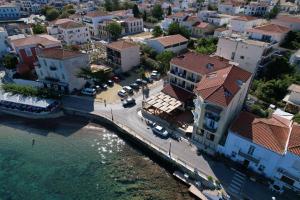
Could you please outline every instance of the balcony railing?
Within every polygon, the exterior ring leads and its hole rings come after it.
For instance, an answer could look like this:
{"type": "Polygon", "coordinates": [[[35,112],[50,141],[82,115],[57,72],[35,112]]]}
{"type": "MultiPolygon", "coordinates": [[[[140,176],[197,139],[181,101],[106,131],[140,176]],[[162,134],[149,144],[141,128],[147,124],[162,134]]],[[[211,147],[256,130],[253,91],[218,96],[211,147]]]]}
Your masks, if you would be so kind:
{"type": "Polygon", "coordinates": [[[215,133],[216,132],[218,127],[212,127],[207,124],[204,122],[203,127],[205,129],[212,133],[215,133]]]}
{"type": "Polygon", "coordinates": [[[205,115],[205,117],[215,121],[218,122],[220,120],[220,116],[219,115],[208,112],[206,112],[205,115]]]}
{"type": "Polygon", "coordinates": [[[299,182],[300,182],[300,177],[298,177],[292,174],[286,170],[282,168],[278,168],[277,171],[278,172],[290,178],[299,182]]]}
{"type": "Polygon", "coordinates": [[[260,160],[259,159],[252,156],[252,155],[245,153],[240,150],[239,149],[238,155],[239,155],[250,161],[254,162],[254,163],[258,164],[260,160]]]}

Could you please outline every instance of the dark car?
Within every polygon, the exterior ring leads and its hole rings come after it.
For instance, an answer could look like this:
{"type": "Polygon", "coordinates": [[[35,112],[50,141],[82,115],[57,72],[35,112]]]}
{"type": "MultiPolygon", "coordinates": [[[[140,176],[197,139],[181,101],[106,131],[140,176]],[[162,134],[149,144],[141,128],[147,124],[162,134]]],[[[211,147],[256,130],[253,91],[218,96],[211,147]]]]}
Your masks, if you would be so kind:
{"type": "Polygon", "coordinates": [[[112,87],[114,84],[115,83],[111,80],[108,80],[107,83],[108,86],[112,87]]]}
{"type": "Polygon", "coordinates": [[[139,85],[136,83],[132,83],[131,82],[130,87],[136,90],[140,89],[139,88],[139,85]]]}
{"type": "Polygon", "coordinates": [[[101,88],[105,90],[109,89],[108,88],[108,85],[106,84],[101,84],[101,88]]]}
{"type": "Polygon", "coordinates": [[[123,101],[123,107],[127,107],[132,106],[136,104],[135,101],[135,99],[133,98],[128,98],[124,100],[123,101]]]}
{"type": "Polygon", "coordinates": [[[145,80],[142,80],[142,85],[145,86],[149,83],[145,80]]]}
{"type": "Polygon", "coordinates": [[[177,141],[180,141],[181,139],[181,137],[174,133],[171,133],[170,136],[171,138],[177,141]]]}
{"type": "Polygon", "coordinates": [[[142,79],[136,79],[135,83],[139,84],[137,85],[142,85],[142,79]]]}
{"type": "Polygon", "coordinates": [[[145,77],[144,80],[148,82],[146,83],[153,83],[153,79],[149,77],[145,77]]]}

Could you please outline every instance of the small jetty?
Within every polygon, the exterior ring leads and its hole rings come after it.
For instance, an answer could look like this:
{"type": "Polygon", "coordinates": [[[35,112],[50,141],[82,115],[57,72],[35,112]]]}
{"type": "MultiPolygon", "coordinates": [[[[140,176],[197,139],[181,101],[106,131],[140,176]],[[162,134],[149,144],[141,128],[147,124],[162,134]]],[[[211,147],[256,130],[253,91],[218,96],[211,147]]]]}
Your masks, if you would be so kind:
{"type": "Polygon", "coordinates": [[[190,178],[187,174],[183,174],[183,173],[179,171],[175,171],[173,174],[173,176],[174,176],[182,182],[187,185],[191,187],[189,187],[189,192],[199,199],[202,200],[208,200],[205,196],[198,188],[194,183],[194,181],[190,179],[190,178]]]}

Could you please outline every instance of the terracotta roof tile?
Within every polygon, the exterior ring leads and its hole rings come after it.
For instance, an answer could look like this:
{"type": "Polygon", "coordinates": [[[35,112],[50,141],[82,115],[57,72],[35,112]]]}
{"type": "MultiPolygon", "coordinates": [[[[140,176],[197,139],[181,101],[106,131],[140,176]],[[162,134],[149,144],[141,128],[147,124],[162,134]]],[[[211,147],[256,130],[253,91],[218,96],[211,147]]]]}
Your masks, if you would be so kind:
{"type": "Polygon", "coordinates": [[[187,39],[181,35],[179,34],[175,35],[172,35],[160,37],[159,37],[152,40],[157,40],[159,42],[164,46],[168,46],[180,43],[187,42],[188,42],[188,39],[187,39]]]}
{"type": "Polygon", "coordinates": [[[180,88],[176,86],[170,84],[166,84],[162,91],[162,92],[182,102],[186,102],[188,100],[192,99],[194,95],[194,94],[180,88]]]}
{"type": "Polygon", "coordinates": [[[11,43],[16,47],[21,47],[29,45],[41,45],[46,46],[50,45],[55,46],[53,45],[61,46],[61,42],[55,38],[49,35],[34,35],[29,37],[12,40],[11,43]]]}
{"type": "Polygon", "coordinates": [[[249,16],[243,15],[244,16],[239,16],[231,20],[247,21],[257,20],[258,18],[253,16],[249,16]]]}
{"type": "Polygon", "coordinates": [[[237,118],[232,124],[230,130],[236,134],[241,136],[249,140],[254,143],[262,146],[265,148],[280,154],[282,154],[285,152],[285,148],[288,141],[290,128],[287,124],[282,122],[281,117],[277,116],[273,116],[269,119],[263,118],[259,118],[251,113],[245,112],[241,112],[237,118]]]}
{"type": "Polygon", "coordinates": [[[68,21],[70,22],[66,22],[59,25],[61,28],[66,29],[72,29],[77,28],[84,27],[84,25],[80,23],[72,21],[68,21]]]}
{"type": "Polygon", "coordinates": [[[293,23],[300,23],[300,17],[293,16],[289,15],[279,15],[273,20],[276,21],[288,22],[293,23]]]}
{"type": "Polygon", "coordinates": [[[274,24],[266,24],[268,25],[258,26],[256,27],[248,30],[248,32],[261,33],[267,34],[282,33],[286,33],[290,31],[290,29],[286,27],[274,24]]]}
{"type": "Polygon", "coordinates": [[[81,53],[77,51],[63,50],[65,49],[57,48],[51,48],[49,49],[45,49],[41,50],[38,54],[38,57],[49,58],[61,60],[66,59],[78,57],[86,54],[81,53]]]}
{"type": "Polygon", "coordinates": [[[226,68],[222,69],[206,74],[198,84],[196,91],[200,94],[202,98],[208,101],[225,107],[229,105],[234,96],[237,94],[240,89],[240,85],[248,81],[252,74],[236,66],[231,66],[226,68]]]}
{"type": "Polygon", "coordinates": [[[96,17],[109,15],[109,13],[102,11],[91,11],[93,12],[89,12],[85,15],[88,17],[93,17],[91,18],[96,17]]]}
{"type": "Polygon", "coordinates": [[[121,51],[123,49],[125,49],[133,47],[137,47],[139,46],[134,43],[123,40],[119,40],[119,41],[112,42],[107,45],[107,47],[113,49],[121,51]]]}
{"type": "Polygon", "coordinates": [[[181,67],[194,72],[202,75],[221,69],[222,69],[232,65],[229,64],[229,61],[223,58],[216,56],[210,56],[196,53],[192,52],[188,52],[180,56],[173,58],[170,63],[181,67]],[[208,67],[208,64],[211,64],[212,67],[208,67]]]}
{"type": "Polygon", "coordinates": [[[292,129],[289,141],[288,147],[288,151],[289,151],[299,156],[300,156],[300,125],[296,123],[294,123],[292,129]]]}

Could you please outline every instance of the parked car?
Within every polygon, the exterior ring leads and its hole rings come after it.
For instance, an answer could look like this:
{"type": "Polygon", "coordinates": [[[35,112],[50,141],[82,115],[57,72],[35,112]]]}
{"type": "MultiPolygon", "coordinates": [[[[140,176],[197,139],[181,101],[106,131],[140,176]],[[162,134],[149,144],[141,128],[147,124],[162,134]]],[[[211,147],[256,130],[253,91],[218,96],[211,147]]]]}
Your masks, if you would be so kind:
{"type": "Polygon", "coordinates": [[[96,93],[97,92],[101,91],[101,87],[98,85],[94,85],[93,88],[96,89],[96,93]]]}
{"type": "Polygon", "coordinates": [[[135,99],[133,98],[128,98],[124,100],[123,101],[123,107],[125,107],[132,106],[136,104],[135,101],[135,99]]]}
{"type": "Polygon", "coordinates": [[[154,70],[153,72],[152,70],[151,77],[151,78],[156,79],[156,80],[160,78],[160,73],[157,72],[159,71],[154,70]]]}
{"type": "Polygon", "coordinates": [[[145,80],[142,80],[142,85],[145,86],[149,83],[145,80]]]}
{"type": "Polygon", "coordinates": [[[81,94],[89,96],[95,96],[96,94],[96,89],[92,88],[85,88],[81,90],[81,94]]]}
{"type": "Polygon", "coordinates": [[[117,76],[113,76],[112,79],[115,83],[119,83],[120,82],[120,78],[117,76]]]}
{"type": "Polygon", "coordinates": [[[126,97],[127,96],[127,92],[126,91],[122,89],[122,90],[119,91],[118,94],[120,97],[126,97]]]}
{"type": "Polygon", "coordinates": [[[112,87],[114,84],[115,83],[111,80],[108,80],[107,83],[108,86],[112,87]]]}
{"type": "Polygon", "coordinates": [[[171,133],[170,136],[171,138],[177,141],[180,141],[181,139],[181,137],[174,133],[171,133]]]}
{"type": "Polygon", "coordinates": [[[145,77],[144,80],[148,82],[146,83],[153,83],[153,79],[150,77],[145,77]]]}
{"type": "Polygon", "coordinates": [[[142,79],[136,79],[135,83],[139,84],[137,85],[142,85],[142,79]]]}
{"type": "Polygon", "coordinates": [[[124,90],[129,94],[132,94],[133,93],[133,89],[129,86],[124,86],[123,89],[124,90]]]}
{"type": "Polygon", "coordinates": [[[132,83],[131,82],[130,87],[136,90],[140,89],[139,88],[139,85],[136,83],[132,83]]]}
{"type": "Polygon", "coordinates": [[[104,84],[101,84],[102,89],[107,90],[108,89],[108,85],[103,83],[104,84]]]}
{"type": "Polygon", "coordinates": [[[155,134],[163,138],[167,138],[169,135],[168,131],[164,128],[161,126],[157,125],[152,128],[152,129],[155,134]]]}

